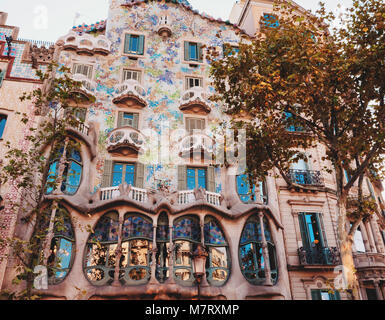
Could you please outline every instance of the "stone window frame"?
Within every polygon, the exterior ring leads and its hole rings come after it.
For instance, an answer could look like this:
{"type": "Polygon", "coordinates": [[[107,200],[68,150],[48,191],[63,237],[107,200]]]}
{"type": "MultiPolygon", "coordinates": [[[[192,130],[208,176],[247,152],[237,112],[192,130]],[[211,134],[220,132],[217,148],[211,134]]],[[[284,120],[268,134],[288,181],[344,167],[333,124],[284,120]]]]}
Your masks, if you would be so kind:
{"type": "Polygon", "coordinates": [[[140,81],[137,82],[140,84],[144,83],[143,82],[144,73],[144,69],[143,68],[135,67],[125,67],[123,66],[120,71],[119,76],[119,83],[123,83],[125,81],[124,78],[124,72],[125,70],[137,72],[140,74],[140,81]]]}
{"type": "Polygon", "coordinates": [[[183,87],[185,92],[186,91],[195,88],[200,88],[205,89],[206,82],[203,76],[191,74],[184,74],[183,79],[184,77],[184,82],[183,87]],[[187,86],[187,82],[188,78],[200,79],[202,85],[200,86],[196,86],[188,88],[187,86]]]}
{"type": "Polygon", "coordinates": [[[195,61],[185,60],[185,42],[188,42],[200,44],[203,46],[206,44],[202,42],[202,39],[194,37],[185,37],[180,40],[181,54],[181,60],[183,64],[202,66],[203,66],[207,64],[206,62],[205,53],[206,53],[205,48],[202,48],[202,62],[198,61],[195,61]]]}
{"type": "MultiPolygon", "coordinates": [[[[311,290],[328,290],[331,288],[327,288],[327,283],[333,283],[333,279],[329,278],[329,279],[321,275],[317,275],[319,276],[314,276],[311,278],[307,278],[301,279],[306,296],[306,300],[312,300],[311,290]]],[[[345,300],[343,298],[342,292],[339,292],[341,300],[345,300]]]]}
{"type": "MultiPolygon", "coordinates": [[[[94,79],[96,71],[96,62],[92,61],[87,61],[76,59],[72,59],[71,64],[71,68],[70,68],[72,76],[73,75],[75,75],[74,70],[75,65],[85,65],[90,66],[92,67],[92,71],[90,76],[88,77],[87,75],[87,79],[91,81],[94,81],[94,79]]],[[[80,74],[82,73],[78,73],[76,74],[80,74]]]]}

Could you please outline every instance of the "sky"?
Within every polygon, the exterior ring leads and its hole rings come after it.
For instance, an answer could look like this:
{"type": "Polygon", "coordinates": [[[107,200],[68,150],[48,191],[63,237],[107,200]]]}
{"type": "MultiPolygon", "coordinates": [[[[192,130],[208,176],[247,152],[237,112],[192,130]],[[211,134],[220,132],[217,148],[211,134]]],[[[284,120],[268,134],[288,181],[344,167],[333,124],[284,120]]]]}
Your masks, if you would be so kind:
{"type": "MultiPolygon", "coordinates": [[[[66,34],[71,29],[73,25],[78,25],[84,22],[90,24],[107,18],[108,8],[108,0],[67,0],[63,1],[55,0],[0,0],[0,11],[7,12],[8,16],[7,24],[20,27],[19,38],[48,41],[54,42],[60,37],[66,34]]],[[[236,0],[189,0],[191,5],[200,12],[204,12],[216,18],[228,19],[232,8],[236,0]]],[[[337,12],[337,4],[347,7],[351,5],[351,0],[324,0],[328,9],[337,12]]],[[[297,0],[296,2],[304,8],[315,11],[318,6],[319,0],[297,0]]]]}

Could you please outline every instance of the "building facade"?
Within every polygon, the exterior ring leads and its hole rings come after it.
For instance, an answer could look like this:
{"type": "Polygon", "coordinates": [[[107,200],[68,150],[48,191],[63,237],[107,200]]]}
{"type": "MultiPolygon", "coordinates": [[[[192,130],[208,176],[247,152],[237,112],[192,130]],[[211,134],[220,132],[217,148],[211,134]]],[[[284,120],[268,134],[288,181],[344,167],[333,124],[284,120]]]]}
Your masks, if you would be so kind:
{"type": "MultiPolygon", "coordinates": [[[[16,101],[20,91],[30,90],[40,85],[33,76],[18,79],[13,73],[28,74],[54,58],[72,71],[75,80],[82,82],[81,93],[86,97],[94,97],[95,101],[76,106],[76,114],[85,124],[68,129],[69,137],[79,143],[80,148],[68,155],[63,182],[57,190],[47,190],[46,204],[58,203],[65,213],[65,231],[51,230],[48,263],[54,265],[49,273],[49,289],[36,291],[45,299],[196,299],[198,294],[194,280],[194,267],[191,255],[201,243],[205,245],[208,255],[199,295],[204,299],[282,299],[350,299],[346,293],[329,290],[341,271],[336,231],[336,200],[334,175],[323,171],[323,162],[324,146],[302,151],[313,160],[294,164],[290,175],[297,185],[312,186],[312,193],[301,188],[289,189],[285,181],[272,174],[252,188],[236,161],[225,166],[211,162],[212,155],[217,153],[214,133],[221,124],[232,120],[222,112],[220,104],[211,102],[208,97],[215,92],[210,83],[210,64],[206,57],[207,49],[214,48],[220,53],[226,44],[236,48],[242,37],[253,36],[259,29],[261,16],[272,14],[272,1],[241,1],[235,4],[229,21],[220,21],[193,9],[186,0],[164,1],[141,1],[111,0],[107,19],[94,24],[75,27],[55,43],[51,57],[38,59],[33,54],[30,62],[3,66],[7,70],[0,93],[0,131],[4,128],[4,137],[0,145],[11,138],[7,132],[19,125],[9,120],[21,104],[16,101]]],[[[385,219],[381,194],[382,187],[368,176],[365,193],[375,198],[380,209],[370,220],[362,223],[355,237],[355,259],[362,299],[385,299],[385,219]]],[[[16,223],[17,213],[12,211],[12,200],[17,201],[10,186],[1,186],[3,220],[12,217],[6,232],[22,234],[25,227],[16,223]]],[[[0,289],[11,288],[13,261],[3,260],[0,271],[0,289]]],[[[0,39],[4,61],[11,61],[4,49],[9,47],[0,39]]],[[[15,56],[22,55],[28,42],[16,47],[15,56]]],[[[12,135],[12,144],[23,143],[23,131],[20,136],[12,135]]],[[[50,165],[54,172],[62,162],[58,158],[50,165]]],[[[8,30],[3,21],[0,25],[0,34],[8,30]]],[[[25,105],[26,110],[33,113],[32,106],[25,105]]]]}

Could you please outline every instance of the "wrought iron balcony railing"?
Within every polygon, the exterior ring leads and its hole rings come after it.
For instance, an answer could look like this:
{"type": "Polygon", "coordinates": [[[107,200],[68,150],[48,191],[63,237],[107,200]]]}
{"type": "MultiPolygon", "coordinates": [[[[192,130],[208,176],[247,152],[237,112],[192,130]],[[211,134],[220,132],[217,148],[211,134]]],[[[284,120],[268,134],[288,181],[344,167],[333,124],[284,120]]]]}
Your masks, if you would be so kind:
{"type": "Polygon", "coordinates": [[[302,247],[298,249],[298,252],[301,265],[336,265],[340,264],[340,256],[338,251],[336,247],[314,247],[310,249],[306,249],[302,247]]]}
{"type": "Polygon", "coordinates": [[[288,171],[289,178],[292,182],[301,185],[322,186],[324,186],[324,184],[322,176],[320,171],[304,170],[295,170],[293,169],[288,171]]]}

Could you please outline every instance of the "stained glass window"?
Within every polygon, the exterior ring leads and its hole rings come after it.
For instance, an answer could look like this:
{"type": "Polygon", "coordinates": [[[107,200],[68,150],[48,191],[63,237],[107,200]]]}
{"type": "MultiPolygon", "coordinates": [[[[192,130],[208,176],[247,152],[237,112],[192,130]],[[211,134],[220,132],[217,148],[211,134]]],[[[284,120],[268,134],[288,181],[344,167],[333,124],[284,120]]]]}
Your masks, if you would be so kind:
{"type": "Polygon", "coordinates": [[[201,241],[201,233],[199,221],[197,218],[193,217],[186,217],[176,221],[174,225],[174,239],[187,239],[192,241],[199,242],[201,241]]]}
{"type": "Polygon", "coordinates": [[[57,210],[54,222],[54,234],[51,241],[50,254],[47,261],[48,269],[49,283],[56,284],[64,280],[64,279],[68,274],[70,270],[74,256],[74,252],[75,238],[70,216],[68,212],[64,207],[60,206],[57,210]]]}
{"type": "MultiPolygon", "coordinates": [[[[266,278],[265,271],[265,259],[263,253],[262,231],[258,216],[254,215],[248,219],[241,235],[240,248],[240,263],[242,272],[246,279],[253,284],[263,284],[266,278]]],[[[270,274],[272,282],[276,284],[278,273],[276,259],[275,246],[272,240],[270,228],[267,219],[263,218],[264,231],[268,249],[269,261],[271,274],[270,274]]]]}
{"type": "Polygon", "coordinates": [[[153,235],[153,230],[152,223],[139,216],[133,216],[128,216],[125,220],[123,224],[123,232],[122,239],[141,238],[145,238],[152,241],[153,235]]]}
{"type": "Polygon", "coordinates": [[[217,222],[215,218],[209,216],[205,218],[204,231],[205,245],[207,249],[209,254],[206,260],[206,273],[207,279],[210,284],[219,286],[224,284],[228,280],[230,265],[230,261],[227,242],[218,222],[217,222]]]}

